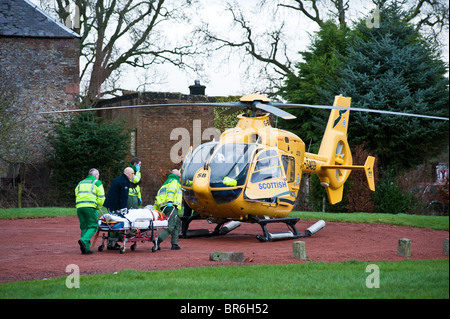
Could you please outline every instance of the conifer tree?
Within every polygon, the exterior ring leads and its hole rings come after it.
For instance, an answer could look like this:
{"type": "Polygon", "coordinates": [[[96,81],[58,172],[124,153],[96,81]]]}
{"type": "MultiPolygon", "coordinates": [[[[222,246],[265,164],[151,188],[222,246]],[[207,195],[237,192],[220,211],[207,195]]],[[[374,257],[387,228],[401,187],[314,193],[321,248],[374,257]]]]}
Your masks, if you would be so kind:
{"type": "MultiPolygon", "coordinates": [[[[441,59],[438,49],[424,39],[412,24],[408,23],[399,7],[394,4],[380,10],[380,28],[367,27],[365,20],[358,24],[355,32],[356,36],[347,51],[338,83],[330,87],[328,93],[335,92],[352,97],[352,106],[355,107],[449,117],[449,101],[448,78],[446,78],[447,67],[441,59]]],[[[448,142],[448,121],[441,121],[400,116],[353,112],[350,117],[349,140],[352,144],[357,145],[366,142],[368,148],[376,154],[380,166],[386,168],[406,169],[421,163],[427,158],[437,155],[448,142]]]]}
{"type": "Polygon", "coordinates": [[[98,117],[94,116],[92,112],[83,112],[73,117],[70,121],[62,120],[56,123],[53,130],[48,137],[53,150],[48,153],[49,166],[54,170],[51,177],[58,189],[59,197],[63,204],[69,204],[73,205],[75,187],[79,181],[85,178],[91,168],[97,168],[100,172],[100,179],[103,183],[106,191],[113,179],[122,173],[125,166],[124,160],[129,148],[129,135],[125,128],[124,123],[113,121],[103,121],[98,117]]]}
{"type": "MultiPolygon", "coordinates": [[[[344,26],[336,24],[331,20],[324,23],[320,30],[313,36],[311,45],[308,47],[309,51],[300,52],[304,61],[297,64],[298,74],[289,74],[285,82],[285,86],[281,91],[282,97],[292,103],[298,103],[330,105],[334,99],[329,100],[322,92],[323,89],[329,87],[329,83],[333,83],[343,65],[342,56],[345,52],[349,41],[350,30],[344,26]]],[[[318,149],[329,114],[323,110],[307,109],[290,109],[289,112],[297,116],[297,120],[280,120],[280,127],[294,132],[307,142],[312,145],[311,151],[318,149]]]]}
{"type": "MultiPolygon", "coordinates": [[[[394,3],[381,8],[379,26],[368,25],[365,18],[352,29],[342,29],[330,22],[324,25],[314,38],[309,52],[301,52],[305,62],[297,64],[298,76],[287,78],[283,96],[290,102],[331,105],[335,95],[341,94],[352,98],[352,107],[365,108],[448,117],[449,113],[449,94],[447,73],[448,67],[441,59],[439,48],[422,36],[398,5],[394,3]]],[[[351,145],[359,145],[365,143],[368,149],[376,155],[381,168],[407,169],[437,155],[448,143],[448,121],[441,121],[372,113],[352,112],[350,116],[349,141],[351,145]]],[[[304,139],[306,143],[313,142],[311,150],[318,149],[328,116],[322,111],[300,109],[290,111],[298,117],[295,121],[281,121],[282,128],[292,130],[304,139]]]]}

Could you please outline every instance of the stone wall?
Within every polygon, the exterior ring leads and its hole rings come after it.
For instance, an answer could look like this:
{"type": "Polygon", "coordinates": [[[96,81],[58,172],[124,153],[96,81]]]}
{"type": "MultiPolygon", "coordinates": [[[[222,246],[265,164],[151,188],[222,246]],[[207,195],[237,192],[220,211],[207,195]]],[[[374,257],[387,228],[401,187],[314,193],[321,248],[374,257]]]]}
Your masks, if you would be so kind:
{"type": "Polygon", "coordinates": [[[61,38],[0,36],[0,92],[7,92],[9,107],[14,123],[19,123],[14,130],[2,137],[5,149],[1,152],[6,161],[0,160],[0,207],[17,207],[17,182],[25,182],[22,191],[22,203],[24,207],[56,204],[50,196],[49,190],[52,186],[49,181],[50,170],[43,164],[48,146],[46,138],[46,130],[51,127],[50,121],[57,118],[53,115],[40,116],[35,113],[42,111],[59,110],[77,107],[79,94],[79,52],[80,44],[78,38],[61,38]],[[11,165],[7,162],[20,164],[11,165]],[[19,169],[12,170],[12,166],[19,169]]]}
{"type": "Polygon", "coordinates": [[[36,38],[14,37],[0,37],[0,90],[11,92],[14,98],[13,108],[15,113],[25,117],[23,133],[28,134],[32,139],[29,146],[33,148],[31,162],[41,162],[43,158],[43,150],[46,144],[44,131],[49,127],[49,116],[39,116],[34,113],[41,111],[60,110],[74,107],[78,103],[79,89],[79,38],[36,38]]]}

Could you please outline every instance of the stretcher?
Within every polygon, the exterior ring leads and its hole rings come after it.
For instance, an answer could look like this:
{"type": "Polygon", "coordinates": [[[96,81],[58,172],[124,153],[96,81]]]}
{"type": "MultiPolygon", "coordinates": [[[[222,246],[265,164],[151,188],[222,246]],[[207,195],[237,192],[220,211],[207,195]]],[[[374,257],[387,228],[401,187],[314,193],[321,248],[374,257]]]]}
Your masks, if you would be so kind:
{"type": "Polygon", "coordinates": [[[168,222],[161,213],[156,210],[151,204],[145,207],[146,208],[125,210],[121,213],[102,213],[102,215],[99,219],[99,229],[102,233],[102,242],[98,249],[101,253],[107,244],[110,247],[118,247],[121,254],[125,253],[127,243],[132,241],[131,249],[132,251],[136,250],[137,242],[153,242],[158,230],[167,228],[168,222]],[[120,248],[119,242],[123,245],[120,248]]]}

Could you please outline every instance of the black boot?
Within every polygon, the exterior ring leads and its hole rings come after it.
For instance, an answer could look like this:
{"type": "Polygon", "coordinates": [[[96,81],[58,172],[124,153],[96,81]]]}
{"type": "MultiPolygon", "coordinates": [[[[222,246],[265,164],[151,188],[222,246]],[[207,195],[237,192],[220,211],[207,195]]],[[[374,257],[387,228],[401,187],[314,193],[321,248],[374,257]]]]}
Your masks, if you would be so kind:
{"type": "Polygon", "coordinates": [[[152,242],[154,243],[154,247],[152,248],[152,252],[154,252],[158,250],[160,250],[160,244],[162,241],[157,238],[152,242]]]}
{"type": "Polygon", "coordinates": [[[175,250],[179,250],[182,248],[177,244],[172,244],[172,248],[170,249],[175,250]]]}
{"type": "Polygon", "coordinates": [[[80,247],[81,253],[84,254],[87,252],[86,247],[83,241],[79,240],[78,243],[80,247]]]}

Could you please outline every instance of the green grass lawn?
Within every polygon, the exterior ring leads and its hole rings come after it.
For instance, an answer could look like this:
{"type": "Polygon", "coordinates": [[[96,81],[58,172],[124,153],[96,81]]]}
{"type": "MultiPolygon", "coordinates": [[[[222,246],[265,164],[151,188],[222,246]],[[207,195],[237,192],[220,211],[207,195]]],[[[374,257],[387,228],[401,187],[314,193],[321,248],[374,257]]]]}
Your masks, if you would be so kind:
{"type": "Polygon", "coordinates": [[[373,263],[354,261],[339,263],[306,263],[286,265],[268,265],[190,268],[167,271],[140,271],[128,270],[113,274],[81,276],[79,282],[79,288],[67,288],[66,281],[73,283],[70,277],[52,279],[0,284],[0,298],[114,298],[195,299],[250,299],[349,298],[439,299],[449,299],[449,265],[448,260],[428,260],[416,261],[408,260],[397,262],[377,262],[373,263]],[[366,271],[367,265],[376,265],[379,270],[379,288],[368,288],[365,281],[373,282],[369,277],[375,273],[371,270],[366,271]]]}
{"type": "Polygon", "coordinates": [[[0,209],[0,219],[5,219],[28,218],[38,218],[48,217],[71,216],[76,216],[77,212],[76,208],[47,207],[38,207],[36,208],[16,208],[0,209]]]}
{"type": "Polygon", "coordinates": [[[369,223],[386,224],[402,226],[424,228],[428,227],[437,230],[449,230],[449,216],[432,216],[420,215],[398,214],[361,213],[333,213],[311,212],[293,212],[288,216],[299,217],[303,220],[318,220],[322,219],[326,221],[335,222],[362,223],[369,223]]]}

